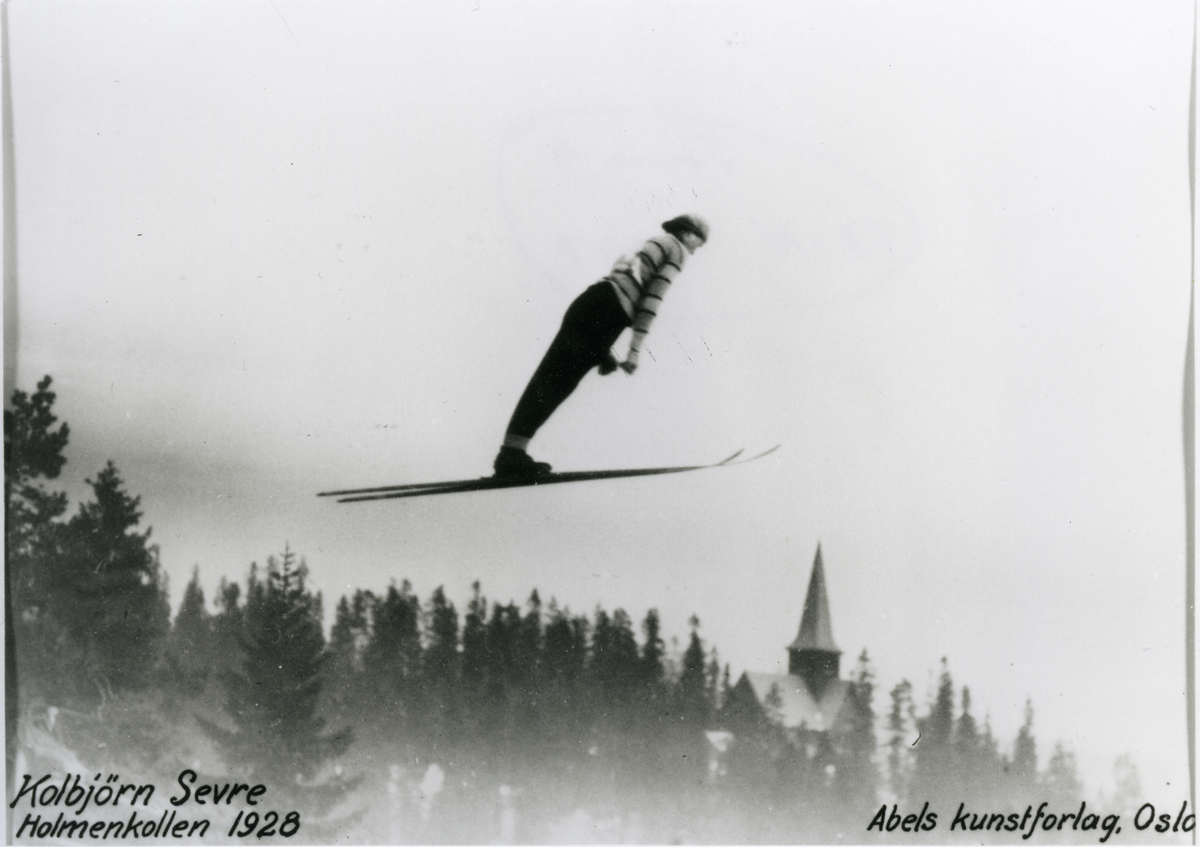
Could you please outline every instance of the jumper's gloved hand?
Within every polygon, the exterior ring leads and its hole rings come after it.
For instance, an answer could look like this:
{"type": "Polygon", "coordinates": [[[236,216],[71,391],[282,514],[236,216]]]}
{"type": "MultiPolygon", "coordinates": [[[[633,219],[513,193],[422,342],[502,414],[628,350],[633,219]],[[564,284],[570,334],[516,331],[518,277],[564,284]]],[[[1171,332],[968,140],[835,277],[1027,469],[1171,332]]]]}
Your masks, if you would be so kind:
{"type": "Polygon", "coordinates": [[[611,352],[607,352],[598,365],[599,374],[606,375],[613,373],[618,367],[618,363],[614,355],[611,352]]]}
{"type": "Polygon", "coordinates": [[[620,363],[620,368],[627,374],[632,375],[637,368],[637,360],[628,360],[620,363]]]}

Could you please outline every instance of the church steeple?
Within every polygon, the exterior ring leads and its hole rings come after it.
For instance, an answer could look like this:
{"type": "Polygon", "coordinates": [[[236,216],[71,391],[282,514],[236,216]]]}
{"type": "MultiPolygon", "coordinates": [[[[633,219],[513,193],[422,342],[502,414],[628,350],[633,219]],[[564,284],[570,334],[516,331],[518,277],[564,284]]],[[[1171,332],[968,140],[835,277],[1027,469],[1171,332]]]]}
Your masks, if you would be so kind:
{"type": "Polygon", "coordinates": [[[789,648],[789,674],[801,677],[814,696],[820,697],[827,684],[838,677],[841,652],[833,641],[821,550],[818,545],[808,587],[798,635],[789,648]]]}

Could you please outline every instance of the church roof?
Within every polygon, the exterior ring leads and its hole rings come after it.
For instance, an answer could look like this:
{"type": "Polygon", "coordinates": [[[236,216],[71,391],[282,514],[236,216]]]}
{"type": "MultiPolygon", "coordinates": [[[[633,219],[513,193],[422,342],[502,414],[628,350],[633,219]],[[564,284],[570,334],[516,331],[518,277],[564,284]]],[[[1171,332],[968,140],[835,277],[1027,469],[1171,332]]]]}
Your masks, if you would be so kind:
{"type": "Polygon", "coordinates": [[[836,653],[841,652],[833,641],[828,599],[826,591],[821,549],[818,545],[808,587],[798,635],[788,649],[793,651],[802,650],[813,650],[836,653]]]}
{"type": "Polygon", "coordinates": [[[791,729],[803,726],[814,731],[827,731],[832,729],[843,704],[850,684],[844,680],[830,680],[819,699],[815,698],[801,677],[788,674],[757,673],[747,671],[742,676],[749,684],[758,702],[766,707],[768,698],[773,688],[778,692],[778,716],[784,727],[791,729]]]}

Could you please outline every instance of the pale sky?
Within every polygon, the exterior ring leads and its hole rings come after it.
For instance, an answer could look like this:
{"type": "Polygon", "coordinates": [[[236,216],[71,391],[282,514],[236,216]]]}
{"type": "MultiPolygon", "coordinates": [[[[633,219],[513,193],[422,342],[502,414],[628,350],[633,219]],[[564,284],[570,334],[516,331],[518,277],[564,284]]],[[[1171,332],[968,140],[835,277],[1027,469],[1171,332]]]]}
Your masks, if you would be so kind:
{"type": "Polygon", "coordinates": [[[942,655],[999,737],[1010,743],[1030,696],[1044,763],[1056,739],[1074,748],[1093,793],[1122,752],[1135,754],[1148,800],[1177,806],[1186,792],[1181,394],[1190,274],[1186,147],[1193,4],[1117,2],[500,3],[202,2],[13,2],[9,4],[16,167],[21,388],[50,372],[72,435],[64,481],[73,493],[110,458],[142,501],[176,599],[197,564],[207,593],[288,545],[305,557],[330,612],[341,594],[408,578],[423,600],[440,584],[462,610],[476,578],[490,600],[524,602],[532,588],[579,613],[624,607],[636,621],[657,606],[667,632],[684,639],[691,613],[732,670],[783,671],[817,543],[824,552],[833,623],[846,674],[864,646],[877,667],[880,713],[899,679],[911,679],[922,702],[942,655]],[[342,506],[314,497],[317,490],[487,475],[511,410],[571,300],[667,218],[688,211],[707,216],[713,232],[668,293],[636,376],[589,377],[533,442],[530,452],[564,470],[702,463],[783,443],[773,456],[748,466],[666,477],[342,506]]]}

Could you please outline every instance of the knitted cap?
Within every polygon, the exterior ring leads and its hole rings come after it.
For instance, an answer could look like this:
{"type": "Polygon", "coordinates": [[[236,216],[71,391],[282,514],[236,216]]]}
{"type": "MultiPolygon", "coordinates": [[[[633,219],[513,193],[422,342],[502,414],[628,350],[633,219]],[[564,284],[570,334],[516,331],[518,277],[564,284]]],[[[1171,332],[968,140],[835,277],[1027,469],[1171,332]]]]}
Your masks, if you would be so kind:
{"type": "Polygon", "coordinates": [[[672,235],[678,237],[686,232],[690,232],[700,237],[703,241],[707,241],[709,229],[708,224],[697,215],[684,214],[662,223],[662,229],[672,235]]]}

